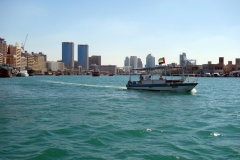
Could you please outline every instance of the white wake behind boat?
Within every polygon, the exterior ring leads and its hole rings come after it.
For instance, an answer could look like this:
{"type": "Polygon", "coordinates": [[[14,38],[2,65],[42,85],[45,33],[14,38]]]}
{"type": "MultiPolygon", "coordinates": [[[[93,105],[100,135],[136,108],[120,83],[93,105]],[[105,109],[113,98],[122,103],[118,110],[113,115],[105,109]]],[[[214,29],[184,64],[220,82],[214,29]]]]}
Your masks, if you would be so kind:
{"type": "MultiPolygon", "coordinates": [[[[165,76],[165,78],[162,78],[160,75],[160,78],[155,79],[151,76],[147,78],[149,79],[143,78],[140,74],[139,81],[133,81],[131,80],[131,76],[130,74],[130,78],[126,86],[128,90],[129,89],[142,90],[162,91],[186,91],[190,92],[198,83],[197,82],[197,77],[190,77],[185,75],[183,71],[183,74],[180,76],[172,76],[172,78],[165,76]]],[[[161,70],[173,69],[173,67],[172,67],[164,66],[161,66],[157,67],[149,68],[137,69],[134,70],[144,70],[146,71],[161,70]]],[[[180,67],[174,67],[175,68],[182,68],[180,67]]]]}

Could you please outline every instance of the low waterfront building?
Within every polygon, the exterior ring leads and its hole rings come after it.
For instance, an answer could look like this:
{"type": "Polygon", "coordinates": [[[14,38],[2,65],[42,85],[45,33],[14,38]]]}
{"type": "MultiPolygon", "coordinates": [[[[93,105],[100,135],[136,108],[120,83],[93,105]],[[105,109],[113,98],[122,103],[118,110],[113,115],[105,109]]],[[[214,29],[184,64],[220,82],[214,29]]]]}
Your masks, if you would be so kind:
{"type": "Polygon", "coordinates": [[[48,61],[46,63],[46,67],[47,71],[58,71],[58,62],[48,61]]]}
{"type": "MultiPolygon", "coordinates": [[[[94,55],[90,57],[89,58],[89,63],[87,64],[91,65],[89,67],[93,64],[95,64],[99,66],[101,66],[101,56],[94,55]]],[[[100,71],[100,68],[99,69],[100,71]]]]}
{"type": "Polygon", "coordinates": [[[126,74],[130,74],[131,68],[133,67],[129,66],[124,66],[123,70],[126,74]]]}
{"type": "Polygon", "coordinates": [[[208,64],[204,64],[202,65],[203,67],[202,71],[200,72],[205,75],[207,73],[213,74],[214,73],[223,73],[224,71],[225,66],[224,63],[224,57],[219,57],[219,63],[217,64],[212,64],[211,61],[208,61],[208,64]]]}
{"type": "Polygon", "coordinates": [[[44,54],[40,53],[42,54],[39,54],[32,52],[32,54],[34,58],[34,65],[33,70],[36,70],[34,71],[38,73],[42,73],[46,72],[47,68],[46,70],[46,63],[44,54]]]}
{"type": "Polygon", "coordinates": [[[108,72],[110,74],[111,73],[116,74],[117,72],[117,66],[115,65],[102,65],[101,68],[101,72],[108,72]]]}
{"type": "Polygon", "coordinates": [[[65,67],[63,62],[59,61],[57,61],[58,63],[58,70],[63,71],[65,70],[65,67]]]}
{"type": "Polygon", "coordinates": [[[117,74],[124,74],[124,72],[123,67],[117,67],[117,74]]]}
{"type": "Polygon", "coordinates": [[[228,61],[228,63],[225,68],[225,73],[229,74],[230,72],[235,71],[239,71],[240,69],[240,58],[236,58],[235,60],[235,64],[232,64],[232,61],[228,61]]]}

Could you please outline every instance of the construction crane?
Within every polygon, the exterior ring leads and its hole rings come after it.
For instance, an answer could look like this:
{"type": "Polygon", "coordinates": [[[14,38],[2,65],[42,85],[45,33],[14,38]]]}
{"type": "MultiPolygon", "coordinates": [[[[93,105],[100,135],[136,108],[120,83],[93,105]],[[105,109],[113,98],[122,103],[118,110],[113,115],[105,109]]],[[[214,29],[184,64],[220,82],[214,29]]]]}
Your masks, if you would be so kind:
{"type": "Polygon", "coordinates": [[[24,43],[22,43],[22,47],[21,47],[24,53],[24,50],[25,52],[24,48],[28,35],[27,33],[24,43]]]}

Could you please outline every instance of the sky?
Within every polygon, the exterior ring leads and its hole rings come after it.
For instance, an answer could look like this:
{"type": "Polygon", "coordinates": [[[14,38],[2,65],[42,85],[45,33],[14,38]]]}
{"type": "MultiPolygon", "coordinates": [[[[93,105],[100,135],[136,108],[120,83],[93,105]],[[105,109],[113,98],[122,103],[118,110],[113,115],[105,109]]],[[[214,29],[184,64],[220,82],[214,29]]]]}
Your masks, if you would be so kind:
{"type": "Polygon", "coordinates": [[[47,0],[0,0],[0,13],[1,17],[0,28],[0,37],[5,39],[7,43],[13,45],[17,42],[21,45],[28,34],[25,46],[25,50],[36,53],[41,52],[47,55],[47,61],[54,61],[61,60],[62,56],[62,42],[74,42],[74,59],[77,60],[77,44],[89,44],[89,56],[96,55],[100,55],[102,60],[102,65],[116,65],[123,68],[125,57],[136,56],[141,59],[144,65],[146,64],[146,58],[149,53],[155,57],[156,63],[159,58],[164,57],[167,64],[174,63],[179,63],[179,54],[186,53],[188,59],[196,59],[198,65],[205,64],[211,60],[213,64],[218,63],[219,57],[224,57],[224,64],[231,60],[235,65],[235,58],[240,58],[240,0],[127,0],[47,0]]]}

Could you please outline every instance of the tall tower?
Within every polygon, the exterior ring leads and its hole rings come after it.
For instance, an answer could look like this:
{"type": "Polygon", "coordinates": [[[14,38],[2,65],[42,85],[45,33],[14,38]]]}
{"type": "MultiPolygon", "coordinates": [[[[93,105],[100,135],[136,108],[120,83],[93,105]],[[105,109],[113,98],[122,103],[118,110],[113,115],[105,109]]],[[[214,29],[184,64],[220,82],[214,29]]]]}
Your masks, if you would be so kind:
{"type": "Polygon", "coordinates": [[[124,61],[124,66],[130,66],[130,61],[129,57],[126,57],[124,61]]]}
{"type": "Polygon", "coordinates": [[[65,67],[70,69],[73,68],[74,68],[74,43],[72,42],[62,42],[62,62],[64,63],[65,67]]]}
{"type": "Polygon", "coordinates": [[[179,64],[182,66],[183,64],[185,67],[187,58],[186,56],[186,53],[182,52],[184,53],[180,54],[179,60],[179,64]]]}
{"type": "Polygon", "coordinates": [[[146,57],[146,66],[147,68],[151,67],[155,67],[155,56],[154,58],[151,54],[147,54],[149,55],[146,57]]]}
{"type": "Polygon", "coordinates": [[[84,44],[79,44],[78,47],[78,66],[82,66],[82,69],[87,70],[89,69],[89,57],[88,59],[89,53],[89,46],[86,44],[82,45],[84,44]]]}
{"type": "MultiPolygon", "coordinates": [[[[137,56],[131,56],[130,59],[130,63],[131,69],[136,69],[137,69],[137,56]]],[[[137,71],[135,70],[134,73],[137,73],[137,71]]]]}
{"type": "Polygon", "coordinates": [[[132,68],[133,69],[137,69],[137,56],[131,56],[130,59],[130,65],[132,68]]]}
{"type": "Polygon", "coordinates": [[[137,68],[142,68],[143,67],[142,62],[140,58],[137,58],[137,68]]]}

